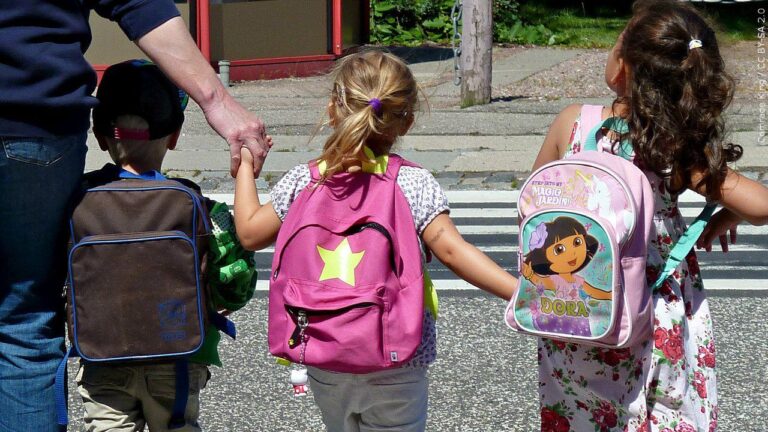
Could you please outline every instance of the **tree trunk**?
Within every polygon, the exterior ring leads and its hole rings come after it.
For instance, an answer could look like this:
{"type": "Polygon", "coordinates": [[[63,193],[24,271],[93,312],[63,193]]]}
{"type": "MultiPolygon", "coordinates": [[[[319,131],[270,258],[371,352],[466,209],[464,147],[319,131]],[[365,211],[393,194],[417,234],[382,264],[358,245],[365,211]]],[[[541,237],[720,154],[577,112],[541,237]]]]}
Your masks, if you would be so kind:
{"type": "Polygon", "coordinates": [[[461,49],[460,64],[462,81],[461,82],[461,107],[467,107],[480,104],[486,104],[490,102],[491,94],[492,61],[492,43],[493,39],[492,26],[492,0],[463,0],[461,49]]]}

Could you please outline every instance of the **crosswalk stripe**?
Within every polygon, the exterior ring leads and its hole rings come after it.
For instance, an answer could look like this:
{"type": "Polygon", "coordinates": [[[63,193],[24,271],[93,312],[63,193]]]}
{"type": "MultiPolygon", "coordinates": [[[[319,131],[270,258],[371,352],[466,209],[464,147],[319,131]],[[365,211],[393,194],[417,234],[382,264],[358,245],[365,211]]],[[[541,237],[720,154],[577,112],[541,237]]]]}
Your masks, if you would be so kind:
{"type": "MultiPolygon", "coordinates": [[[[497,219],[505,218],[518,219],[518,212],[516,208],[516,202],[507,200],[510,194],[503,191],[495,191],[490,193],[487,191],[482,191],[475,201],[470,201],[481,207],[463,208],[451,208],[451,218],[497,219]],[[506,207],[500,208],[496,207],[488,208],[482,207],[483,204],[495,203],[502,202],[510,203],[512,207],[506,207]],[[503,197],[504,201],[499,201],[499,197],[503,197]]],[[[231,207],[234,202],[234,194],[210,194],[206,196],[215,201],[227,203],[231,207]]],[[[693,219],[700,213],[702,207],[681,207],[680,211],[683,217],[693,219]]],[[[470,203],[464,199],[469,199],[469,194],[465,195],[465,191],[456,191],[462,193],[457,201],[452,200],[449,195],[449,202],[470,203]]],[[[260,193],[259,198],[262,204],[269,202],[269,195],[260,193]]],[[[516,223],[512,220],[511,224],[516,223]]]]}
{"type": "MultiPolygon", "coordinates": [[[[768,291],[768,281],[761,279],[705,279],[704,284],[705,290],[718,292],[737,291],[754,291],[759,292],[764,291],[768,291]]],[[[440,279],[432,281],[437,291],[456,292],[480,291],[480,289],[461,279],[440,279]]],[[[268,291],[268,285],[265,280],[256,284],[256,291],[268,291]]]]}
{"type": "MultiPolygon", "coordinates": [[[[501,225],[458,225],[457,228],[462,235],[482,234],[509,235],[518,235],[519,230],[517,225],[511,225],[507,226],[501,225]]],[[[768,230],[764,227],[748,225],[739,225],[737,232],[740,235],[768,235],[768,230]]]]}
{"type": "MultiPolygon", "coordinates": [[[[452,218],[476,218],[480,219],[487,218],[518,218],[518,212],[516,208],[480,208],[452,208],[450,214],[452,218]]],[[[693,208],[684,207],[679,209],[682,216],[688,218],[695,218],[701,212],[702,208],[691,207],[693,208]]]]}
{"type": "MultiPolygon", "coordinates": [[[[446,191],[450,203],[460,205],[450,211],[453,219],[460,219],[456,226],[462,235],[481,236],[479,241],[475,238],[476,245],[481,251],[498,256],[509,265],[510,259],[516,263],[518,227],[516,223],[517,215],[516,202],[519,195],[519,191],[446,191]],[[508,244],[500,244],[499,235],[514,236],[508,244]],[[499,223],[498,219],[511,219],[510,223],[499,223]],[[494,224],[482,222],[490,219],[497,219],[494,224]],[[482,244],[486,242],[494,244],[482,244]]],[[[768,267],[763,265],[743,267],[719,260],[703,264],[708,271],[718,271],[721,278],[735,275],[732,279],[704,279],[705,288],[709,291],[727,294],[732,291],[768,293],[768,279],[741,279],[761,275],[768,271],[768,267]]],[[[768,238],[768,229],[744,224],[738,227],[741,243],[728,246],[731,252],[742,252],[768,257],[768,242],[763,243],[760,239],[768,238]],[[744,242],[746,236],[750,236],[750,242],[744,242]]],[[[452,279],[452,275],[448,270],[441,268],[440,270],[434,269],[435,276],[450,278],[433,280],[438,291],[472,292],[479,289],[458,278],[452,279]]],[[[699,212],[705,201],[700,195],[688,191],[679,198],[681,214],[690,222],[699,212]]],[[[259,269],[260,275],[256,291],[268,291],[269,268],[259,269]]],[[[268,266],[275,248],[269,247],[256,253],[261,266],[268,266]]],[[[209,198],[232,206],[234,202],[234,194],[206,194],[209,198]]],[[[259,196],[262,203],[269,202],[269,195],[262,192],[259,196]]],[[[707,262],[707,255],[700,251],[700,261],[707,262]]],[[[719,253],[719,246],[715,244],[713,253],[719,253]]]]}
{"type": "MultiPolygon", "coordinates": [[[[515,204],[519,196],[519,191],[495,191],[497,190],[479,191],[472,190],[470,191],[446,191],[446,195],[448,199],[449,203],[506,203],[515,204]]],[[[706,200],[702,196],[690,191],[685,191],[678,199],[678,203],[697,203],[704,204],[706,200]]],[[[231,206],[234,202],[234,193],[215,193],[213,194],[204,194],[208,197],[219,202],[224,202],[231,206]]],[[[259,196],[260,202],[265,203],[270,199],[269,194],[260,192],[259,196]]]]}
{"type": "MultiPolygon", "coordinates": [[[[768,291],[768,281],[757,279],[705,279],[704,284],[705,290],[710,291],[749,290],[752,291],[768,291]]],[[[436,288],[441,291],[471,291],[479,289],[465,281],[461,280],[451,280],[432,280],[436,288]]]]}
{"type": "MultiPolygon", "coordinates": [[[[483,245],[475,245],[479,250],[485,253],[517,253],[519,249],[517,245],[495,245],[491,246],[483,245]]],[[[751,244],[737,244],[728,245],[730,252],[745,252],[764,253],[768,254],[768,249],[761,245],[751,244]]],[[[265,255],[274,253],[274,247],[272,246],[256,251],[256,254],[265,255]]],[[[719,244],[713,244],[713,252],[720,253],[719,244]]]]}

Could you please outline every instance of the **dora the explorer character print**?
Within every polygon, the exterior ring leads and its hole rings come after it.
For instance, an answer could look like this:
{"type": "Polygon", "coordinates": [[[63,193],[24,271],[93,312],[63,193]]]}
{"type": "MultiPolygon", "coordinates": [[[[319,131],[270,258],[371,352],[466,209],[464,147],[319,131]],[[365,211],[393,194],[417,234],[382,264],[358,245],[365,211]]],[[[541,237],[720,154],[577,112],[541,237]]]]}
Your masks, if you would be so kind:
{"type": "Polygon", "coordinates": [[[577,274],[591,262],[597,252],[599,244],[598,240],[588,233],[584,225],[576,219],[565,216],[560,216],[549,222],[540,222],[530,236],[528,243],[529,251],[526,255],[522,268],[522,275],[536,287],[539,302],[530,304],[534,327],[541,331],[582,336],[592,336],[589,315],[590,304],[595,305],[595,300],[611,300],[613,293],[595,287],[577,274]]]}

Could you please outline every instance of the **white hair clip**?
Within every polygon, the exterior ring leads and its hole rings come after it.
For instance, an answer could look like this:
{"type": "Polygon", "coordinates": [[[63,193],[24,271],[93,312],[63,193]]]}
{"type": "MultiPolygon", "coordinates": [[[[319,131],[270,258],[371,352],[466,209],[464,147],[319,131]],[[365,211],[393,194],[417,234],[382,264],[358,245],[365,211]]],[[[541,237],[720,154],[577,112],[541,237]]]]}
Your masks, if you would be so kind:
{"type": "Polygon", "coordinates": [[[694,49],[697,48],[701,48],[703,45],[700,39],[692,39],[689,43],[688,45],[689,51],[694,49]]]}

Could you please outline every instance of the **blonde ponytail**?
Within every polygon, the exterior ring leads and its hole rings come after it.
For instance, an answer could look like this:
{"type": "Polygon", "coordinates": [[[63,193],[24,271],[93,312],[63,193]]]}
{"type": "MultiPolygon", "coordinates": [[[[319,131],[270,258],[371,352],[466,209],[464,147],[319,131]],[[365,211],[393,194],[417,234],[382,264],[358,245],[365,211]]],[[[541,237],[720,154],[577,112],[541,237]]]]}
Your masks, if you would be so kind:
{"type": "Polygon", "coordinates": [[[332,109],[333,131],[326,141],[320,159],[326,163],[323,179],[339,172],[356,170],[368,158],[363,151],[364,146],[371,147],[375,153],[387,153],[397,137],[406,132],[418,104],[418,87],[412,74],[403,61],[393,55],[377,51],[367,51],[348,56],[340,61],[333,73],[334,85],[331,98],[333,105],[332,109]]]}

